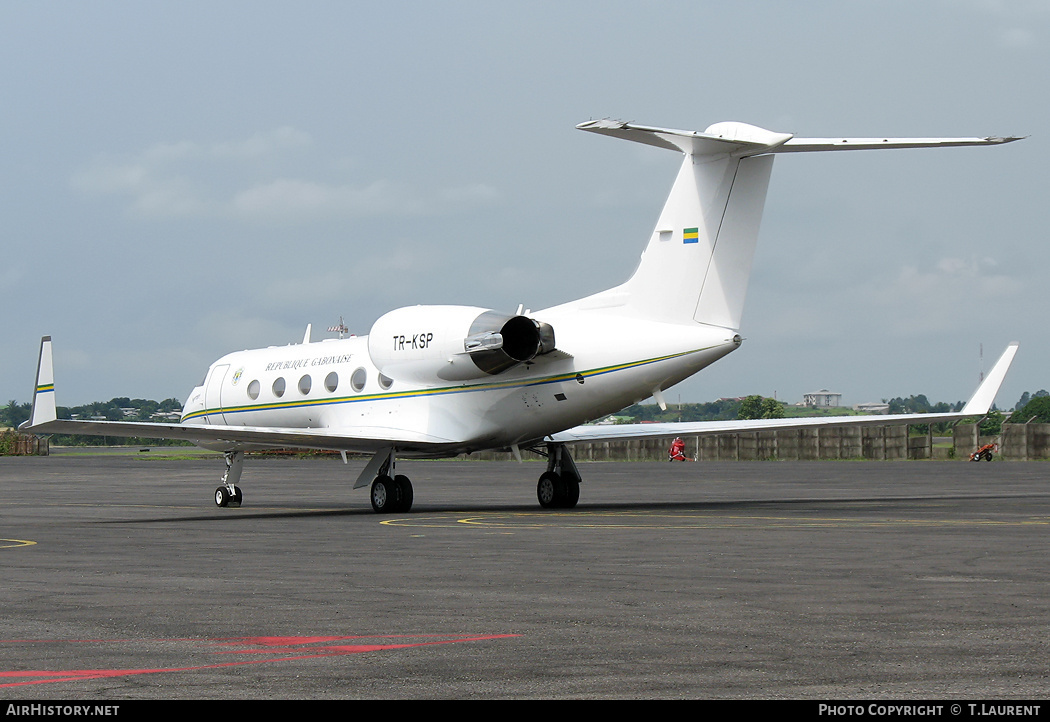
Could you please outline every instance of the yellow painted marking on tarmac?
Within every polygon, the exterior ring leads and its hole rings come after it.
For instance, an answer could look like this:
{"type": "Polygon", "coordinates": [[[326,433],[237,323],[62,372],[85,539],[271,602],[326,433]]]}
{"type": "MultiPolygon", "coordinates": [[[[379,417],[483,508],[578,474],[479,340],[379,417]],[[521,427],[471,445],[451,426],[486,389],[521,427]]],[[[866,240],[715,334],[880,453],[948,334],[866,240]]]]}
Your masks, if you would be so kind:
{"type": "Polygon", "coordinates": [[[620,530],[639,529],[687,530],[737,528],[766,528],[773,529],[796,528],[886,528],[903,526],[957,528],[1050,525],[1050,516],[1008,520],[982,519],[949,519],[943,520],[894,518],[855,519],[839,517],[811,517],[760,515],[719,515],[708,512],[667,514],[640,512],[591,512],[577,510],[565,513],[542,512],[510,514],[505,513],[479,514],[463,517],[452,516],[411,517],[383,520],[382,524],[393,526],[443,528],[472,527],[482,529],[535,529],[557,527],[569,529],[620,530]]]}
{"type": "Polygon", "coordinates": [[[7,548],[16,548],[36,545],[37,543],[33,541],[12,539],[0,539],[0,549],[7,548]]]}

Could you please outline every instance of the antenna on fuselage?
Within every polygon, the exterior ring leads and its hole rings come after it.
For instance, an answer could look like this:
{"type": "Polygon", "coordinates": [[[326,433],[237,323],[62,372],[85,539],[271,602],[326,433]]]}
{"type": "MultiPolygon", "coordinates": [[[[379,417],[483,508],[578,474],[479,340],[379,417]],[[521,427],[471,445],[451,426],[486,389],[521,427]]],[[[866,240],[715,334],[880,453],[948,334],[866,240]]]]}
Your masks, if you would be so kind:
{"type": "Polygon", "coordinates": [[[331,333],[338,333],[340,339],[343,339],[345,335],[349,334],[349,329],[345,324],[342,316],[340,316],[338,325],[329,327],[327,330],[331,333]]]}

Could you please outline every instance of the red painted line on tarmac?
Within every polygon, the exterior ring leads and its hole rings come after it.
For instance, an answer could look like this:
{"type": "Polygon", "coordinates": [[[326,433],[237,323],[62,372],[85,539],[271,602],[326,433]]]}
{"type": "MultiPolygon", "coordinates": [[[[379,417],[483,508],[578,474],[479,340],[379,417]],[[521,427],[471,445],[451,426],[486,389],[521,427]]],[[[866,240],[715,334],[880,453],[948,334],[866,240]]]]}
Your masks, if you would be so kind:
{"type": "Polygon", "coordinates": [[[395,635],[288,637],[252,637],[204,640],[0,640],[0,644],[98,644],[112,643],[125,644],[132,641],[184,642],[197,647],[221,647],[210,651],[214,654],[236,654],[273,655],[263,659],[241,660],[194,666],[133,669],[35,670],[0,671],[0,680],[19,680],[0,683],[0,688],[146,674],[172,673],[257,664],[263,664],[382,651],[512,638],[521,635],[511,634],[468,636],[428,635],[395,635]],[[330,643],[355,640],[402,639],[425,639],[419,642],[406,642],[335,644],[330,643]]]}

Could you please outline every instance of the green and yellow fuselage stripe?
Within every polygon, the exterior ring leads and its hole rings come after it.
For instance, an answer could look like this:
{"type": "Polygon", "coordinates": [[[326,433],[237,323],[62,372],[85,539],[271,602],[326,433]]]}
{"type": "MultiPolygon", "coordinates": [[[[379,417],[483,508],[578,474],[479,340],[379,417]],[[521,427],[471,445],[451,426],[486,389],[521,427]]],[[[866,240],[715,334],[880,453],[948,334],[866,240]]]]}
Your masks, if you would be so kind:
{"type": "Polygon", "coordinates": [[[441,387],[422,388],[405,391],[311,399],[268,402],[215,409],[202,409],[182,416],[182,422],[217,414],[231,414],[261,411],[292,409],[374,401],[438,396],[515,388],[527,388],[595,377],[682,357],[705,351],[712,347],[675,353],[653,358],[628,362],[589,370],[568,372],[547,377],[441,387]]]}

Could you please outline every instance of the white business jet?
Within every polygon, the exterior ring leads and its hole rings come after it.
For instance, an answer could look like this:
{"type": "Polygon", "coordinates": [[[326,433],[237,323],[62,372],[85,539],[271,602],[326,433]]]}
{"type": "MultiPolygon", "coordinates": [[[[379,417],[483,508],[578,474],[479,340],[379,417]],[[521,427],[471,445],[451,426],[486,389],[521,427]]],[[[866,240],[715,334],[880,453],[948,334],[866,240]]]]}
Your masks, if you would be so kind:
{"type": "Polygon", "coordinates": [[[722,122],[696,133],[599,119],[581,124],[577,128],[683,153],[682,166],[635,273],[622,285],[572,302],[534,312],[505,313],[470,306],[418,306],[396,309],[377,319],[367,336],[311,342],[309,326],[301,344],[229,353],[212,364],[200,385],[191,391],[179,424],[60,420],[56,414],[51,338],[42,339],[31,417],[22,427],[31,432],[185,439],[205,448],[224,452],[227,468],[214,499],[220,507],[241,504],[240,478],[245,451],[269,448],[321,449],[372,454],[353,488],[369,487],[375,512],[408,512],[414,491],[408,477],[395,473],[395,459],[445,457],[488,449],[531,450],[548,458],[537,486],[538,501],[544,508],[571,508],[577,504],[581,477],[566,445],[571,442],[853,424],[927,423],[984,415],[990,406],[1018,347],[1012,343],[960,413],[605,426],[582,425],[652,396],[664,408],[664,391],[740,347],[740,321],[765,197],[775,154],[795,152],[998,145],[1018,138],[803,139],[736,122],[722,122]]]}

